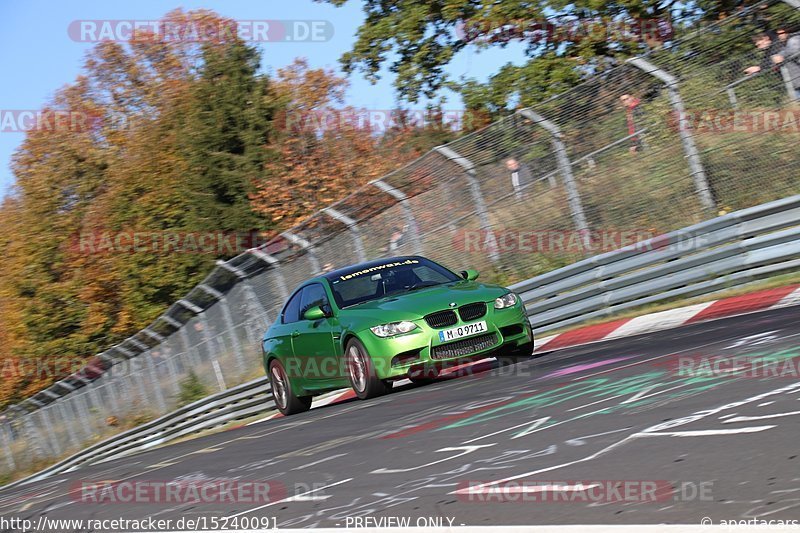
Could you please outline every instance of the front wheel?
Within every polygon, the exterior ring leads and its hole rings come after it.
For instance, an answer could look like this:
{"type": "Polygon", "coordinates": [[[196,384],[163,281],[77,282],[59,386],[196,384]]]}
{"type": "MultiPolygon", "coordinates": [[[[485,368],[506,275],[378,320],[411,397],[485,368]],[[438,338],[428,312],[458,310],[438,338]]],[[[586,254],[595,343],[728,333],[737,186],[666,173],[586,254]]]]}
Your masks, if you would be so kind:
{"type": "Polygon", "coordinates": [[[496,358],[500,366],[506,366],[513,365],[520,362],[532,359],[533,345],[531,341],[530,343],[526,343],[512,350],[505,351],[498,354],[496,358]]]}
{"type": "Polygon", "coordinates": [[[364,400],[380,396],[386,394],[389,388],[385,382],[378,378],[373,362],[366,349],[362,343],[356,339],[351,339],[347,344],[345,352],[349,380],[355,393],[358,398],[364,400]]]}
{"type": "Polygon", "coordinates": [[[307,396],[299,397],[295,395],[292,389],[291,383],[282,364],[276,359],[272,359],[269,364],[269,377],[271,385],[273,397],[277,408],[283,415],[288,416],[309,410],[312,402],[312,396],[307,396]]]}

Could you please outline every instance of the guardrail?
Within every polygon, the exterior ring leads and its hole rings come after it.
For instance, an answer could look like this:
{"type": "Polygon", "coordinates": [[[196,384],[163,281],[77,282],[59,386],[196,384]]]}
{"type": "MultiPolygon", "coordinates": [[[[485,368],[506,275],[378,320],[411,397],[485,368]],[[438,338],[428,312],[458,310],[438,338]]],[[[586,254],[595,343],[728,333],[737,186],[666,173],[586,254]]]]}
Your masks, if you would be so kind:
{"type": "MultiPolygon", "coordinates": [[[[729,214],[615,251],[600,255],[510,286],[513,290],[521,295],[531,323],[539,334],[636,307],[675,298],[702,295],[750,282],[756,279],[800,269],[800,195],[729,214]]],[[[37,480],[87,464],[106,461],[149,448],[179,437],[273,410],[274,406],[268,380],[260,378],[189,405],[156,420],[97,444],[37,474],[14,484],[37,480]]]]}
{"type": "Polygon", "coordinates": [[[633,308],[676,298],[697,296],[744,284],[760,278],[800,269],[800,197],[795,196],[735,212],[614,251],[596,256],[510,286],[524,301],[532,326],[539,332],[552,331],[633,308]]]}
{"type": "Polygon", "coordinates": [[[268,378],[259,378],[190,404],[164,416],[121,434],[111,437],[33,475],[3,487],[6,488],[39,480],[86,465],[109,461],[139,451],[145,450],[186,435],[221,426],[236,420],[248,418],[275,409],[268,378]]]}

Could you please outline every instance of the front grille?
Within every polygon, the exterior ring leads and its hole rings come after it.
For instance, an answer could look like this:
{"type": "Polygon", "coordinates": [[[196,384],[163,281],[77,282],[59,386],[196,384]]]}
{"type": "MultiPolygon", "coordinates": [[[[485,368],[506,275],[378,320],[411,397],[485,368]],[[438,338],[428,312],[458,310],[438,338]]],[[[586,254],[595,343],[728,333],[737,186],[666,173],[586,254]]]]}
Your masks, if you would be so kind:
{"type": "Polygon", "coordinates": [[[456,357],[465,356],[483,350],[487,349],[497,344],[497,336],[493,333],[489,333],[432,347],[431,354],[431,359],[446,359],[456,357]]]}
{"type": "Polygon", "coordinates": [[[486,303],[482,302],[477,302],[464,305],[459,308],[458,311],[462,321],[467,322],[483,317],[486,313],[486,303]]]}
{"type": "Polygon", "coordinates": [[[458,320],[455,312],[451,310],[444,310],[435,312],[425,316],[424,319],[429,326],[433,328],[440,328],[450,326],[456,324],[458,320]]]}

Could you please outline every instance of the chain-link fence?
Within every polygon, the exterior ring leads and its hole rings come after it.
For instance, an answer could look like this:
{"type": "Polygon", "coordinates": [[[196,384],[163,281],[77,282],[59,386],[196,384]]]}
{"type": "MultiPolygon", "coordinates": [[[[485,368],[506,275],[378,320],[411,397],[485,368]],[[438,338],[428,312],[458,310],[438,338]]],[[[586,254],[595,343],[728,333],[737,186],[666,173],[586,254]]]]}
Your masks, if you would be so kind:
{"type": "Polygon", "coordinates": [[[472,267],[483,270],[485,278],[506,284],[540,274],[587,257],[701,221],[717,214],[800,193],[798,138],[800,132],[799,77],[790,57],[769,64],[782,43],[758,50],[744,21],[767,8],[785,19],[788,26],[800,22],[796,9],[787,4],[762,2],[694,35],[597,75],[567,92],[512,115],[440,148],[364,187],[299,224],[266,245],[218,265],[205,280],[146,329],[95,357],[88,367],[0,414],[0,472],[26,470],[80,449],[123,428],[173,410],[181,401],[182,383],[193,373],[199,390],[211,394],[258,376],[261,371],[260,338],[296,284],[325,270],[383,256],[422,254],[453,268],[472,267]]]}

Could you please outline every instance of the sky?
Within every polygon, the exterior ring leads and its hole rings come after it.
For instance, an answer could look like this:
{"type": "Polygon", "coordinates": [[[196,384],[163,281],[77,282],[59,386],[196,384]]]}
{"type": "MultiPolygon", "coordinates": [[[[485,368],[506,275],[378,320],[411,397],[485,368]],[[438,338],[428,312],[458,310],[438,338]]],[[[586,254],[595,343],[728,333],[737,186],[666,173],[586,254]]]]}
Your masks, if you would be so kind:
{"type": "MultiPolygon", "coordinates": [[[[179,8],[186,10],[205,8],[236,20],[313,20],[330,22],[334,35],[328,42],[262,42],[257,45],[262,52],[262,71],[269,73],[289,64],[297,57],[306,57],[313,68],[328,67],[340,72],[339,57],[354,44],[357,29],[364,17],[360,0],[351,0],[341,8],[308,0],[138,0],[127,2],[116,2],[105,0],[80,0],[69,2],[30,0],[20,2],[0,0],[0,71],[4,74],[0,89],[0,111],[38,110],[49,101],[58,89],[72,82],[80,72],[86,54],[95,44],[74,41],[67,31],[73,21],[92,20],[156,20],[172,9],[179,8]]],[[[457,55],[446,70],[455,78],[472,77],[484,81],[502,65],[509,62],[521,64],[525,57],[522,47],[511,46],[504,49],[477,50],[471,46],[457,55]]],[[[381,81],[373,86],[355,72],[349,79],[351,85],[346,98],[346,104],[365,109],[385,110],[394,108],[397,104],[392,75],[384,70],[381,81]]],[[[24,133],[0,131],[0,196],[7,194],[14,180],[10,167],[11,156],[24,139],[24,133]]],[[[462,104],[456,95],[450,94],[444,106],[445,110],[458,110],[462,104]]],[[[415,110],[424,107],[422,103],[411,106],[415,110]]]]}

